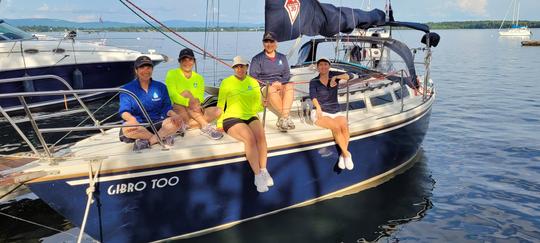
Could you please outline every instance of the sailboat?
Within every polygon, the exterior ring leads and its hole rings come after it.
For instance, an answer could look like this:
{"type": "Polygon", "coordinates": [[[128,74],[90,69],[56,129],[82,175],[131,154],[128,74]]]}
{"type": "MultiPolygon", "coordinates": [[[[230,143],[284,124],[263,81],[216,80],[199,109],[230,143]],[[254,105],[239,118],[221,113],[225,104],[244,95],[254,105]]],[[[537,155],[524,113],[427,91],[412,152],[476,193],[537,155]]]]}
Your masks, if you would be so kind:
{"type": "Polygon", "coordinates": [[[499,35],[502,36],[530,36],[532,33],[528,27],[526,26],[520,26],[519,23],[519,17],[520,5],[519,0],[513,0],[510,5],[509,11],[511,8],[513,12],[512,22],[511,27],[503,30],[504,23],[508,14],[508,11],[499,29],[499,35]]]}
{"type": "MultiPolygon", "coordinates": [[[[132,152],[132,145],[120,142],[117,135],[121,126],[100,122],[88,109],[87,114],[94,121],[94,126],[40,128],[34,120],[30,110],[25,109],[41,144],[35,147],[17,124],[0,108],[12,126],[34,151],[34,155],[20,156],[12,160],[25,159],[25,165],[0,172],[0,184],[24,184],[41,199],[81,229],[80,240],[83,231],[99,242],[135,242],[166,241],[191,237],[227,228],[246,221],[361,191],[381,184],[414,165],[429,125],[431,110],[436,94],[430,75],[432,53],[431,48],[438,45],[440,37],[424,24],[386,20],[384,11],[377,9],[368,12],[357,9],[338,7],[313,0],[265,0],[265,30],[275,32],[277,41],[295,40],[300,36],[319,36],[305,43],[298,51],[298,61],[291,67],[292,81],[298,84],[291,115],[297,125],[296,130],[283,133],[275,126],[278,117],[271,112],[267,113],[265,130],[268,143],[268,169],[272,172],[275,184],[269,192],[258,193],[253,185],[253,176],[245,157],[243,146],[228,135],[220,140],[210,140],[200,136],[197,130],[189,130],[171,147],[159,146],[137,153],[132,152]],[[341,171],[337,166],[339,152],[330,131],[314,126],[309,114],[312,110],[308,94],[308,81],[318,75],[315,69],[316,60],[326,53],[322,47],[348,41],[347,48],[331,48],[340,51],[331,59],[333,70],[352,72],[357,77],[339,90],[338,99],[341,108],[347,115],[350,126],[350,151],[358,162],[353,171],[341,171]],[[412,49],[397,39],[372,36],[345,36],[355,28],[367,29],[379,26],[391,26],[415,29],[422,32],[421,47],[412,49]],[[42,134],[50,132],[84,131],[101,129],[100,133],[66,147],[53,149],[43,138],[42,134]],[[425,54],[422,62],[415,62],[415,56],[425,54]],[[382,55],[366,55],[377,51],[382,55]]],[[[57,94],[80,94],[97,90],[56,91],[57,94]]],[[[138,100],[132,93],[122,89],[100,89],[101,92],[123,92],[138,100]]],[[[25,93],[0,94],[0,99],[29,95],[25,93]]],[[[47,95],[47,92],[35,92],[30,95],[47,95]]],[[[145,124],[155,128],[152,122],[145,124]]]]}

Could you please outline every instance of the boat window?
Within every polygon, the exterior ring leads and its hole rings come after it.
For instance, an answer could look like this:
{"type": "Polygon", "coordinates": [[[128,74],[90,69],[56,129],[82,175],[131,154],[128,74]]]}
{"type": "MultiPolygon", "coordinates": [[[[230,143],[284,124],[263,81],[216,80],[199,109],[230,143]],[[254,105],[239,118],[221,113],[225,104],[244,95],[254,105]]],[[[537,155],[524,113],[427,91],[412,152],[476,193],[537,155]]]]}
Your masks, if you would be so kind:
{"type": "MultiPolygon", "coordinates": [[[[396,89],[394,92],[397,100],[401,99],[402,91],[401,89],[396,89]]],[[[405,98],[409,96],[409,92],[408,89],[404,88],[403,91],[403,97],[405,98]]]]}
{"type": "Polygon", "coordinates": [[[311,50],[311,45],[309,44],[304,46],[303,46],[301,50],[299,52],[297,65],[301,65],[305,62],[309,55],[311,50]]]}
{"type": "Polygon", "coordinates": [[[385,93],[385,94],[378,96],[371,97],[370,99],[372,106],[378,106],[393,102],[392,97],[390,93],[385,93]]]}
{"type": "Polygon", "coordinates": [[[27,39],[31,39],[33,38],[31,34],[27,33],[22,30],[8,24],[4,22],[0,24],[0,39],[5,40],[14,40],[27,39]]]}
{"type": "MultiPolygon", "coordinates": [[[[357,100],[359,101],[354,101],[349,103],[349,110],[354,110],[365,109],[366,107],[365,101],[363,100],[357,100]]],[[[341,104],[340,103],[340,107],[341,111],[346,111],[347,109],[347,104],[345,103],[341,104]]]]}

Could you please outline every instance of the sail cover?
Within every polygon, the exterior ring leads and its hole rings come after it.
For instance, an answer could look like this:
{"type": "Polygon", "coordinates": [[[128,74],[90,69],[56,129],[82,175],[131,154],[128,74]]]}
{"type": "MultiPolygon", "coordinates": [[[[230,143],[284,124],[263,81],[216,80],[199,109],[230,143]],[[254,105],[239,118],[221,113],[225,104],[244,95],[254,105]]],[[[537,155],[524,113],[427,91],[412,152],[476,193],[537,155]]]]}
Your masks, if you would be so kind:
{"type": "Polygon", "coordinates": [[[356,28],[360,28],[365,29],[376,26],[380,26],[385,24],[385,14],[382,10],[376,9],[370,11],[366,11],[344,7],[337,7],[330,4],[320,3],[316,0],[265,0],[265,30],[272,32],[276,35],[277,41],[285,41],[294,39],[302,35],[313,36],[320,35],[328,37],[334,36],[340,32],[345,33],[350,33],[356,28]]]}

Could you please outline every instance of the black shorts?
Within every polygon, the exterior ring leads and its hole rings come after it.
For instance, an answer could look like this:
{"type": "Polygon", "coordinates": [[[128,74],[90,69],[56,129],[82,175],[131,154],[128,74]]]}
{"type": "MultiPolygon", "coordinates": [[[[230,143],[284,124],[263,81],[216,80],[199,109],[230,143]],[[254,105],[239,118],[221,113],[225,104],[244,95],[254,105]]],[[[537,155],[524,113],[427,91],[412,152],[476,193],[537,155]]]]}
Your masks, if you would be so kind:
{"type": "Polygon", "coordinates": [[[246,120],[245,120],[238,118],[228,118],[223,121],[223,128],[226,133],[230,128],[236,124],[240,123],[244,123],[248,125],[252,122],[256,120],[259,120],[258,117],[254,116],[246,120]]]}
{"type": "MultiPolygon", "coordinates": [[[[121,127],[119,134],[119,140],[122,142],[128,143],[132,143],[136,140],[131,138],[126,137],[123,133],[123,129],[121,127]]],[[[157,131],[158,131],[161,129],[163,122],[159,121],[161,122],[154,123],[154,125],[157,131]]],[[[149,132],[155,134],[150,126],[146,126],[148,127],[145,127],[149,132]]]]}

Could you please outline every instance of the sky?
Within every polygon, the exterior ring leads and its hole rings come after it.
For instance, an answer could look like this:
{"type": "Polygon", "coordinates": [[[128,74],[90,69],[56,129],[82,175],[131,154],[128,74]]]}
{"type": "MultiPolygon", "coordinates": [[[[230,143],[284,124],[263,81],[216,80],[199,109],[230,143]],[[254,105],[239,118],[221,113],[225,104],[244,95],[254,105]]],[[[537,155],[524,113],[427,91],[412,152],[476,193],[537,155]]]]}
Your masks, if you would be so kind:
{"type": "MultiPolygon", "coordinates": [[[[0,0],[0,19],[37,18],[50,18],[81,22],[91,22],[98,21],[100,17],[105,21],[128,22],[142,22],[118,0],[0,0]]],[[[182,20],[205,21],[207,5],[209,3],[209,22],[217,22],[218,13],[220,22],[264,23],[264,0],[130,0],[159,20],[182,20]]],[[[429,22],[503,19],[507,12],[511,0],[393,0],[392,4],[396,20],[418,22],[429,22]]],[[[521,0],[520,20],[540,20],[540,0],[521,0]]],[[[362,4],[366,5],[369,0],[321,0],[321,2],[330,3],[339,6],[359,8],[362,4]]],[[[375,8],[384,9],[385,0],[372,0],[371,5],[375,8]]]]}

